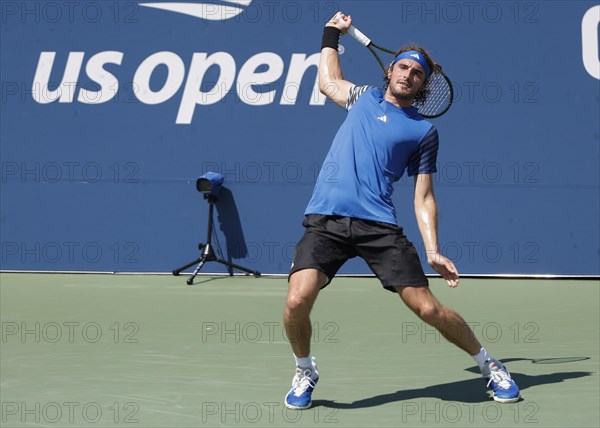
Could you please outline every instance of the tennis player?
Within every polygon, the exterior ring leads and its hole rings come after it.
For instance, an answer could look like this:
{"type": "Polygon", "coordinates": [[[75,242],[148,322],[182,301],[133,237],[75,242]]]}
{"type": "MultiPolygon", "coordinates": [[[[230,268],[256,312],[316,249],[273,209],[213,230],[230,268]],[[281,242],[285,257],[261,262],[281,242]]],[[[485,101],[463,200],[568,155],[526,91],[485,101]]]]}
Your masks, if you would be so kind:
{"type": "Polygon", "coordinates": [[[385,89],[356,85],[344,80],[337,50],[340,33],[345,33],[351,25],[351,17],[339,12],[324,28],[319,69],[319,83],[321,92],[349,112],[332,143],[305,214],[305,233],[297,245],[289,279],[289,288],[284,310],[284,322],[295,359],[296,369],[291,389],[285,398],[285,406],[294,409],[310,408],[312,394],[320,376],[310,349],[311,332],[310,312],[320,290],[328,285],[340,267],[350,258],[358,256],[363,258],[387,290],[397,293],[406,305],[422,320],[438,329],[445,338],[472,356],[493,390],[493,398],[499,402],[516,402],[519,398],[519,390],[505,366],[487,353],[464,320],[457,312],[441,304],[431,292],[416,250],[398,225],[392,199],[393,185],[405,172],[414,178],[414,208],[419,229],[423,239],[429,265],[442,276],[451,288],[459,285],[459,275],[453,262],[440,254],[437,233],[438,213],[433,184],[438,148],[438,132],[432,124],[421,117],[412,105],[414,98],[426,96],[425,86],[430,73],[439,67],[422,48],[415,46],[402,47],[388,71],[385,89]]]}

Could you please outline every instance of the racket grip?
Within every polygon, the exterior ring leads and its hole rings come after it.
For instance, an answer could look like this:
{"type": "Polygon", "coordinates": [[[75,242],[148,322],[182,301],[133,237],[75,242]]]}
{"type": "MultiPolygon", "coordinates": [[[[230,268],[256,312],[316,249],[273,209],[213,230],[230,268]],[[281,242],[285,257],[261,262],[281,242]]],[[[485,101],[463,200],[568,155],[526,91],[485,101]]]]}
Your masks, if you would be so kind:
{"type": "Polygon", "coordinates": [[[370,39],[355,27],[352,25],[348,28],[347,33],[349,34],[353,37],[361,44],[365,47],[368,47],[371,43],[371,39],[370,39]]]}

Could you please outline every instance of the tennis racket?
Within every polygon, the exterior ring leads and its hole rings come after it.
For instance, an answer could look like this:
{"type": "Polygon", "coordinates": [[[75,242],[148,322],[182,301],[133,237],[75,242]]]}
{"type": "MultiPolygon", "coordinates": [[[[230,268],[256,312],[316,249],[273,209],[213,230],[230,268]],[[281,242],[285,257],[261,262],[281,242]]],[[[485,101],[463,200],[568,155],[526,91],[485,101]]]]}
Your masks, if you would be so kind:
{"type": "MultiPolygon", "coordinates": [[[[426,118],[436,118],[441,116],[447,112],[452,104],[454,96],[452,84],[449,78],[442,71],[433,71],[430,76],[426,86],[427,91],[427,95],[424,102],[414,102],[412,106],[416,107],[421,115],[426,118]]],[[[369,38],[355,27],[351,25],[347,32],[349,34],[369,50],[378,62],[385,74],[390,66],[386,66],[376,51],[376,49],[382,52],[395,56],[396,52],[377,45],[369,38]]]]}

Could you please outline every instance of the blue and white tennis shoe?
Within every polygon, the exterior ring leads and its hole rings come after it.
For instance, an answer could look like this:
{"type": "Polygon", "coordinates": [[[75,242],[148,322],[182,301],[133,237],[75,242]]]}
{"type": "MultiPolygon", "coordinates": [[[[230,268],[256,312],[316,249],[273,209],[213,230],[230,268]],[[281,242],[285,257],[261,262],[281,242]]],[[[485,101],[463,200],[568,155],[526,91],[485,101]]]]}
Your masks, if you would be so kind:
{"type": "Polygon", "coordinates": [[[285,398],[285,405],[287,408],[299,410],[311,408],[312,400],[312,394],[319,378],[318,373],[314,364],[312,368],[296,368],[296,373],[292,381],[292,387],[291,389],[285,398]]]}
{"type": "Polygon", "coordinates": [[[519,389],[516,383],[512,379],[508,370],[500,361],[493,359],[489,359],[481,370],[483,377],[488,379],[487,386],[492,388],[493,392],[493,399],[498,402],[503,403],[510,403],[518,401],[520,397],[519,389]]]}

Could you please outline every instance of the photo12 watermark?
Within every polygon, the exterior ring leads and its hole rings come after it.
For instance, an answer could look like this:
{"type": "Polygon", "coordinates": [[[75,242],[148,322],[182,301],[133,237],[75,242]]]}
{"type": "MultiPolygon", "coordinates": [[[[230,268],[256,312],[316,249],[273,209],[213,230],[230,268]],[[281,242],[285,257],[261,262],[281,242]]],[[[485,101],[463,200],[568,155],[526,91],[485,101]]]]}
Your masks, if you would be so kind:
{"type": "Polygon", "coordinates": [[[404,23],[439,24],[472,24],[476,23],[493,24],[507,23],[532,25],[540,23],[542,14],[539,2],[526,1],[407,1],[402,1],[397,14],[398,21],[404,23]]]}
{"type": "MultiPolygon", "coordinates": [[[[449,241],[440,244],[440,253],[462,267],[468,264],[484,264],[491,265],[503,263],[513,265],[526,265],[537,264],[541,262],[543,253],[543,249],[537,241],[529,240],[524,242],[516,241],[501,242],[491,240],[487,241],[471,240],[463,241],[449,241]]],[[[421,242],[415,242],[414,244],[422,260],[427,260],[427,250],[421,242]]]]}
{"type": "Polygon", "coordinates": [[[131,241],[122,242],[74,241],[52,241],[44,242],[36,241],[32,242],[24,241],[2,241],[0,245],[0,259],[3,265],[9,263],[45,264],[56,265],[61,264],[74,265],[94,265],[102,263],[109,263],[131,265],[140,263],[141,248],[138,243],[131,241]]]}
{"type": "Polygon", "coordinates": [[[72,160],[50,161],[31,161],[5,161],[1,163],[0,172],[0,179],[2,183],[41,183],[46,184],[65,183],[69,184],[80,183],[93,184],[98,183],[129,184],[137,184],[141,182],[139,163],[131,161],[113,161],[105,162],[72,160]]]}
{"type": "Polygon", "coordinates": [[[449,335],[453,337],[459,337],[464,334],[468,335],[468,339],[473,340],[476,338],[485,343],[497,343],[503,340],[523,344],[538,344],[540,341],[540,334],[541,330],[540,326],[537,322],[529,321],[516,321],[510,324],[504,324],[496,321],[476,322],[471,321],[466,322],[471,331],[463,333],[460,325],[451,323],[443,327],[440,332],[436,327],[421,321],[409,322],[401,322],[401,339],[402,343],[414,342],[427,343],[439,343],[445,340],[443,335],[449,335]]]}
{"type": "Polygon", "coordinates": [[[140,20],[139,15],[140,9],[139,2],[110,0],[106,1],[70,0],[64,1],[42,0],[44,1],[20,0],[15,1],[3,0],[0,4],[1,24],[98,24],[102,23],[119,24],[137,24],[140,20]]]}
{"type": "Polygon", "coordinates": [[[400,406],[400,419],[403,424],[455,424],[455,426],[480,426],[484,423],[501,427],[517,424],[535,424],[540,422],[537,416],[540,412],[540,407],[537,403],[529,401],[510,404],[502,404],[494,402],[481,403],[449,402],[403,401],[400,406]]]}
{"type": "Polygon", "coordinates": [[[90,344],[104,343],[125,344],[140,344],[140,327],[138,323],[130,321],[121,322],[117,321],[111,323],[91,321],[34,321],[2,321],[1,326],[1,343],[7,345],[18,343],[25,344],[30,343],[90,344]]]}
{"type": "MultiPolygon", "coordinates": [[[[201,339],[202,343],[278,343],[293,341],[300,333],[299,326],[293,324],[285,326],[282,322],[276,321],[251,322],[229,321],[204,321],[201,325],[201,339]]],[[[329,343],[336,344],[340,342],[339,334],[340,328],[338,323],[330,321],[323,322],[314,322],[311,324],[312,332],[311,341],[314,343],[329,343]]]]}
{"type": "Polygon", "coordinates": [[[2,400],[0,405],[1,411],[1,419],[3,426],[15,426],[15,424],[42,424],[46,426],[55,426],[59,427],[72,426],[105,426],[127,424],[136,424],[140,423],[139,417],[140,407],[136,402],[125,402],[101,403],[94,401],[83,402],[75,401],[61,401],[39,402],[2,400]]]}
{"type": "Polygon", "coordinates": [[[340,423],[339,417],[340,417],[339,409],[321,406],[317,406],[301,411],[288,409],[280,402],[203,402],[201,406],[202,418],[202,423],[211,425],[230,424],[240,424],[244,423],[256,426],[266,426],[267,424],[275,426],[279,423],[305,424],[336,424],[340,423]]]}

